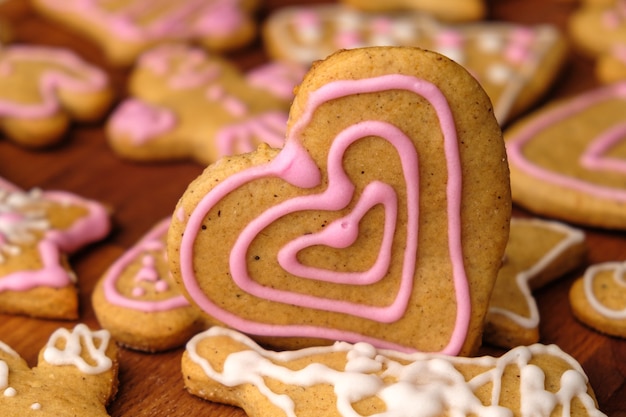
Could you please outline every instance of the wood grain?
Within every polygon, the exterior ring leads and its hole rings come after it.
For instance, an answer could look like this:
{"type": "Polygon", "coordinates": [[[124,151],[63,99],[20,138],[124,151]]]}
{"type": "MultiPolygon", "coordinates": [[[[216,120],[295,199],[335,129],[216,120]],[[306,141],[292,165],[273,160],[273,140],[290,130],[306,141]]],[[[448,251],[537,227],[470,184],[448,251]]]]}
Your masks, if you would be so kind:
{"type": "MultiPolygon", "coordinates": [[[[93,327],[98,327],[90,302],[90,292],[107,266],[146,232],[157,221],[171,213],[175,203],[189,182],[201,172],[202,167],[192,162],[142,164],[125,161],[113,154],[106,143],[101,124],[73,127],[62,145],[45,151],[27,151],[0,137],[0,175],[26,189],[36,186],[46,189],[63,189],[102,201],[114,208],[114,231],[109,238],[73,256],[72,263],[80,278],[81,321],[93,327]]],[[[586,370],[595,389],[601,409],[610,416],[626,416],[626,341],[603,336],[579,324],[571,314],[567,297],[568,290],[576,274],[571,275],[534,293],[540,306],[542,343],[556,343],[576,358],[586,370]]],[[[244,415],[240,409],[204,402],[184,392],[180,369],[181,349],[165,353],[149,355],[121,349],[120,391],[109,409],[111,416],[170,416],[209,415],[226,417],[244,415]]],[[[0,7],[0,16],[13,24],[15,41],[70,47],[90,61],[108,70],[120,97],[125,95],[126,72],[107,66],[97,48],[74,34],[36,16],[25,0],[10,0],[0,7]]],[[[569,14],[576,6],[575,1],[557,0],[494,0],[490,2],[491,18],[528,24],[552,23],[563,29],[569,14]]],[[[37,353],[54,330],[67,322],[37,320],[0,314],[0,338],[21,354],[31,366],[36,364],[37,353]]],[[[573,51],[562,74],[542,102],[578,93],[596,85],[592,72],[592,62],[573,51]]],[[[622,233],[586,229],[590,249],[587,263],[626,260],[626,236],[622,233]]],[[[229,55],[243,70],[260,63],[266,58],[259,40],[248,48],[229,55]]],[[[266,0],[259,13],[260,20],[274,9],[289,4],[303,4],[313,2],[302,0],[266,0]]],[[[484,346],[483,353],[500,354],[499,350],[484,346]]],[[[528,214],[516,208],[514,212],[520,216],[528,214]]]]}

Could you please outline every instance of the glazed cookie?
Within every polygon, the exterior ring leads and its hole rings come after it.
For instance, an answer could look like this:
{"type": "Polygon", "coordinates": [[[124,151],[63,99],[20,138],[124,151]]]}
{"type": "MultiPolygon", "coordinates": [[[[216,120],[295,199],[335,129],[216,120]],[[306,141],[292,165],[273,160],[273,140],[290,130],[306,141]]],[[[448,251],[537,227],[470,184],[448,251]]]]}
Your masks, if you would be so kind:
{"type": "Polygon", "coordinates": [[[104,2],[97,0],[33,0],[34,7],[41,14],[69,27],[85,36],[100,46],[111,65],[128,66],[132,64],[139,54],[157,44],[170,41],[194,41],[213,51],[226,51],[235,49],[243,46],[252,40],[256,32],[256,25],[252,15],[257,6],[257,0],[160,0],[156,1],[130,0],[116,0],[104,2]]]}
{"type": "Polygon", "coordinates": [[[191,336],[206,328],[202,321],[198,310],[190,305],[171,280],[165,254],[165,238],[170,222],[169,218],[160,222],[137,243],[110,266],[98,283],[92,295],[93,306],[98,320],[102,327],[110,331],[116,341],[130,348],[151,352],[164,350],[180,346],[187,342],[191,336]]]}
{"type": "Polygon", "coordinates": [[[331,346],[279,352],[265,350],[240,333],[216,327],[198,335],[189,342],[182,361],[185,386],[190,393],[209,400],[242,407],[250,417],[305,416],[367,416],[371,415],[404,416],[409,409],[414,416],[514,416],[522,415],[605,416],[597,407],[593,391],[580,364],[555,345],[518,346],[498,358],[492,357],[464,358],[422,353],[405,354],[389,350],[379,350],[366,343],[351,344],[338,342],[331,346]]]}
{"type": "Polygon", "coordinates": [[[580,224],[607,228],[626,229],[626,185],[626,147],[623,142],[626,126],[623,120],[623,115],[626,108],[626,83],[617,83],[553,103],[530,114],[505,131],[505,137],[511,172],[511,185],[514,202],[541,215],[580,224]]]}
{"type": "Polygon", "coordinates": [[[501,22],[486,22],[466,24],[447,24],[436,20],[431,16],[416,12],[397,14],[366,13],[338,5],[322,4],[311,6],[296,6],[282,8],[270,15],[263,29],[264,38],[268,53],[276,59],[290,60],[305,63],[324,58],[336,50],[375,45],[416,46],[442,53],[468,69],[479,81],[492,100],[496,116],[501,123],[505,123],[535,102],[551,84],[565,60],[567,49],[565,39],[555,27],[547,25],[527,26],[501,22]]]}
{"type": "Polygon", "coordinates": [[[623,338],[626,338],[626,293],[625,278],[626,264],[622,261],[599,263],[591,266],[585,271],[584,275],[573,284],[569,294],[572,311],[576,318],[587,325],[602,333],[623,338]]]}
{"type": "Polygon", "coordinates": [[[38,365],[31,369],[26,362],[15,351],[0,341],[0,415],[7,417],[32,415],[62,417],[108,417],[106,406],[115,395],[118,384],[118,354],[116,346],[111,340],[108,332],[104,330],[92,331],[82,323],[70,330],[62,328],[52,334],[46,346],[40,351],[38,365]]]}
{"type": "Polygon", "coordinates": [[[70,50],[50,47],[26,45],[8,45],[0,48],[0,130],[10,139],[21,145],[36,148],[50,145],[59,142],[67,130],[72,120],[87,122],[95,121],[104,116],[111,103],[113,95],[106,73],[83,60],[70,50]]]}
{"type": "Polygon", "coordinates": [[[371,12],[384,12],[405,10],[414,10],[428,13],[447,21],[457,21],[480,20],[486,16],[487,8],[484,0],[389,0],[385,1],[373,0],[341,0],[341,2],[356,9],[371,12]]]}
{"type": "Polygon", "coordinates": [[[0,180],[0,313],[21,314],[35,317],[57,319],[76,319],[78,315],[78,298],[75,275],[68,264],[67,255],[107,235],[110,229],[109,212],[100,204],[63,191],[21,190],[4,180],[0,180]]]}
{"type": "Polygon", "coordinates": [[[221,156],[254,150],[261,141],[280,148],[284,140],[288,108],[293,98],[293,88],[303,78],[305,67],[298,64],[274,62],[255,68],[244,75],[233,65],[198,48],[180,44],[168,44],[149,51],[142,55],[129,81],[130,98],[121,103],[111,116],[106,128],[109,143],[117,153],[127,158],[137,160],[165,160],[192,158],[204,164],[212,162],[221,156]]]}
{"type": "Polygon", "coordinates": [[[383,347],[467,355],[474,352],[480,343],[486,309],[507,240],[511,207],[507,160],[498,124],[492,112],[490,101],[476,80],[461,66],[439,54],[415,48],[377,47],[342,51],[315,64],[300,86],[290,113],[286,143],[281,151],[264,146],[251,153],[224,158],[211,165],[189,186],[176,207],[168,237],[168,257],[173,275],[192,299],[216,323],[225,324],[278,347],[308,346],[337,340],[364,341],[383,347]]]}
{"type": "Polygon", "coordinates": [[[573,270],[584,262],[586,249],[584,232],[563,223],[538,219],[512,218],[510,234],[502,265],[497,278],[486,318],[484,340],[493,345],[510,348],[520,345],[529,345],[539,341],[539,325],[540,319],[537,304],[530,291],[541,287],[573,270]]]}

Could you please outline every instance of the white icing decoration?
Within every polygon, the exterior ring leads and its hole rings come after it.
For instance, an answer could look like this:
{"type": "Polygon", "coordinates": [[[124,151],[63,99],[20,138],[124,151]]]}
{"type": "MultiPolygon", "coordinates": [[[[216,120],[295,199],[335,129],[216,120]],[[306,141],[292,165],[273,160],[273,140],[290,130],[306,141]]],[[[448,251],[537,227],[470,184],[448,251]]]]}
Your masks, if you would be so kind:
{"type": "Polygon", "coordinates": [[[593,290],[593,281],[598,274],[608,271],[613,271],[613,279],[616,284],[623,288],[623,291],[626,291],[626,262],[606,262],[599,264],[590,266],[585,272],[583,279],[584,289],[585,295],[592,308],[602,315],[611,319],[621,320],[626,318],[626,308],[619,310],[612,309],[602,304],[596,297],[593,290]]]}
{"type": "Polygon", "coordinates": [[[8,379],[9,371],[8,366],[6,362],[2,360],[0,360],[0,390],[8,387],[8,379]]]}
{"type": "Polygon", "coordinates": [[[532,266],[525,270],[519,272],[516,276],[516,283],[520,291],[524,296],[529,311],[528,318],[504,308],[492,307],[489,308],[489,313],[494,314],[500,314],[508,318],[520,326],[526,328],[533,328],[538,326],[540,319],[537,305],[535,300],[532,295],[528,282],[551,264],[569,248],[579,243],[585,239],[584,233],[580,230],[568,226],[559,222],[534,219],[517,219],[513,218],[510,223],[523,222],[531,224],[535,223],[540,227],[548,227],[556,232],[565,235],[562,239],[532,266]]]}
{"type": "Polygon", "coordinates": [[[43,354],[44,359],[50,364],[59,366],[64,365],[72,365],[77,367],[81,372],[89,374],[98,374],[106,371],[110,369],[112,365],[112,360],[105,354],[110,340],[110,334],[107,330],[91,331],[85,324],[79,324],[71,331],[61,328],[54,332],[50,338],[47,344],[43,354]],[[95,365],[88,364],[81,356],[81,339],[84,344],[92,361],[94,361],[95,365]],[[59,350],[56,346],[59,339],[65,339],[64,348],[59,350]],[[100,342],[96,348],[96,340],[100,342]]]}
{"type": "Polygon", "coordinates": [[[6,397],[15,397],[17,393],[15,389],[11,387],[9,387],[4,391],[3,395],[6,397]]]}
{"type": "Polygon", "coordinates": [[[14,256],[19,255],[20,251],[19,245],[28,244],[35,241],[37,232],[44,232],[50,228],[50,224],[45,215],[45,211],[32,208],[37,205],[41,205],[41,192],[38,188],[27,192],[19,190],[8,190],[0,189],[0,263],[5,262],[8,256],[14,256]]]}
{"type": "Polygon", "coordinates": [[[569,415],[570,402],[577,398],[591,417],[604,416],[596,407],[594,399],[587,392],[587,378],[579,364],[555,345],[520,346],[499,357],[466,358],[422,353],[405,354],[388,350],[378,350],[365,343],[351,344],[339,341],[332,346],[308,348],[296,351],[267,352],[247,337],[233,330],[214,327],[191,338],[187,346],[188,357],[199,366],[208,377],[228,387],[244,384],[253,384],[260,393],[289,417],[296,417],[294,402],[289,396],[273,392],[266,384],[266,378],[306,388],[318,384],[330,384],[336,395],[337,412],[343,417],[360,417],[351,404],[374,396],[385,403],[386,411],[378,415],[388,417],[430,417],[440,415],[444,412],[452,416],[477,415],[489,417],[512,417],[512,411],[499,405],[503,374],[509,364],[520,368],[521,416],[548,416],[557,404],[563,405],[563,416],[569,415]],[[231,353],[224,361],[222,373],[213,369],[207,360],[198,354],[197,346],[203,339],[215,336],[227,336],[245,345],[250,349],[231,353]],[[544,354],[555,356],[567,362],[571,369],[561,374],[560,389],[555,393],[546,392],[544,385],[545,375],[542,369],[528,362],[535,356],[544,354]],[[346,352],[347,362],[344,370],[333,369],[321,363],[313,363],[299,370],[284,368],[280,363],[314,355],[321,355],[333,352],[346,352]],[[468,380],[455,368],[455,364],[471,364],[488,369],[468,380]],[[490,385],[492,397],[487,406],[474,394],[476,390],[490,385]],[[372,373],[382,370],[379,375],[372,373]]]}
{"type": "Polygon", "coordinates": [[[41,408],[42,408],[40,403],[35,403],[31,404],[30,408],[33,410],[41,410],[41,408]]]}

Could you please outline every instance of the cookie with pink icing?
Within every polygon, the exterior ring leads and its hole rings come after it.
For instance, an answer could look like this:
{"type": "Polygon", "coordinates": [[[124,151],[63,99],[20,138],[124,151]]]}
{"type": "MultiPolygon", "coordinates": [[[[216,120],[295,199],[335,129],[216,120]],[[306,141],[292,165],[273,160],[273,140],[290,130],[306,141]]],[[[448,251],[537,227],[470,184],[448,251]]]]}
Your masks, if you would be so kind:
{"type": "Polygon", "coordinates": [[[540,215],[579,224],[614,229],[626,230],[626,212],[624,206],[626,199],[626,148],[624,141],[626,130],[623,115],[626,110],[626,83],[622,82],[595,89],[549,104],[518,121],[504,132],[511,173],[511,185],[514,202],[540,215]]]}
{"type": "Polygon", "coordinates": [[[0,129],[7,138],[21,145],[33,148],[39,148],[51,145],[61,141],[72,122],[92,122],[102,118],[112,102],[113,92],[106,73],[99,68],[85,61],[72,51],[60,48],[15,44],[3,46],[0,52],[0,129]]]}
{"type": "Polygon", "coordinates": [[[315,64],[298,88],[290,114],[285,145],[281,151],[265,145],[250,153],[223,158],[208,166],[183,194],[174,212],[168,236],[168,257],[174,278],[181,284],[191,301],[205,312],[213,323],[229,326],[278,347],[310,346],[340,340],[353,342],[366,341],[380,347],[470,355],[479,346],[489,297],[507,241],[511,206],[506,156],[500,130],[485,92],[467,70],[440,54],[409,47],[374,47],[342,51],[315,64]]]}
{"type": "Polygon", "coordinates": [[[258,0],[159,0],[155,1],[135,0],[104,2],[97,0],[35,0],[32,5],[40,14],[68,27],[92,41],[101,48],[110,64],[117,66],[130,66],[142,52],[158,44],[174,41],[192,41],[212,51],[223,52],[232,50],[242,47],[250,42],[256,34],[256,23],[253,15],[258,5],[258,0]]]}
{"type": "Polygon", "coordinates": [[[589,266],[584,273],[571,287],[569,295],[570,303],[574,316],[584,324],[602,333],[626,339],[626,263],[620,260],[600,263],[589,266]]]}
{"type": "Polygon", "coordinates": [[[92,295],[92,302],[96,316],[102,327],[110,331],[117,342],[131,348],[150,352],[161,351],[181,346],[188,341],[191,336],[206,328],[197,309],[190,305],[170,277],[166,258],[165,239],[170,222],[169,218],[159,222],[138,242],[114,262],[100,279],[92,295]]]}
{"type": "Polygon", "coordinates": [[[377,13],[382,12],[404,11],[413,10],[427,13],[447,21],[459,21],[480,20],[487,16],[487,6],[485,0],[389,0],[385,1],[373,0],[341,0],[342,3],[358,10],[377,13]]]}
{"type": "Polygon", "coordinates": [[[71,329],[60,328],[51,335],[45,347],[40,351],[37,366],[32,368],[11,348],[0,340],[0,416],[18,416],[35,415],[65,417],[108,417],[106,407],[116,394],[118,386],[118,349],[106,330],[91,331],[85,324],[79,324],[71,329]]]}
{"type": "Polygon", "coordinates": [[[487,343],[509,349],[519,345],[529,345],[540,341],[539,328],[540,318],[537,303],[531,292],[561,277],[583,264],[586,250],[585,235],[583,231],[563,223],[535,218],[513,218],[507,247],[494,289],[486,318],[484,339],[487,343]]]}
{"type": "Polygon", "coordinates": [[[489,356],[466,358],[420,353],[409,354],[391,350],[376,349],[371,344],[338,342],[330,346],[278,352],[263,349],[252,340],[234,331],[216,327],[194,337],[187,345],[182,362],[185,386],[190,393],[205,399],[242,407],[249,417],[367,416],[378,415],[397,417],[409,415],[418,417],[437,416],[468,416],[559,415],[575,417],[597,417],[606,416],[599,409],[587,376],[579,363],[555,345],[536,344],[516,347],[497,358],[489,356]]]}
{"type": "Polygon", "coordinates": [[[293,90],[304,74],[306,68],[299,64],[272,62],[253,69],[244,74],[236,67],[223,58],[210,54],[199,48],[181,44],[169,44],[152,49],[142,55],[130,77],[129,86],[130,96],[117,107],[107,122],[106,131],[110,145],[121,156],[135,160],[171,160],[191,157],[204,165],[213,162],[221,156],[250,151],[262,142],[275,147],[283,146],[288,107],[293,98],[293,90]]]}
{"type": "Polygon", "coordinates": [[[418,12],[388,13],[369,13],[333,4],[308,5],[280,8],[268,17],[263,32],[268,53],[275,58],[307,63],[323,58],[339,49],[379,45],[416,46],[442,53],[464,66],[476,77],[492,100],[496,116],[501,123],[505,123],[526,109],[540,98],[559,72],[566,55],[566,44],[563,36],[555,27],[548,25],[529,26],[502,22],[488,22],[457,24],[444,23],[427,14],[418,12]]]}
{"type": "Polygon", "coordinates": [[[595,2],[589,1],[580,6],[570,17],[568,23],[568,31],[575,47],[596,61],[595,72],[598,79],[604,83],[610,83],[626,79],[626,0],[604,0],[595,2]]]}
{"type": "Polygon", "coordinates": [[[0,312],[52,319],[76,319],[78,315],[77,277],[68,263],[68,255],[87,245],[103,238],[108,234],[110,227],[109,212],[104,206],[97,202],[63,191],[22,190],[5,180],[0,180],[0,312]]]}

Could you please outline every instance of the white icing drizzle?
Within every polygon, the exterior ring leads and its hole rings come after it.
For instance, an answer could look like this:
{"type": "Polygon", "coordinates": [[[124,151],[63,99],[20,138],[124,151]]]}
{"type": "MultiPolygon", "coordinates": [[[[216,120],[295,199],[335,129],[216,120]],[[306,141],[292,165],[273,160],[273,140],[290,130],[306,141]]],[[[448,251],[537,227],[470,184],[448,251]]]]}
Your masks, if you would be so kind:
{"type": "Polygon", "coordinates": [[[520,326],[526,328],[533,328],[538,326],[540,319],[537,304],[532,294],[528,282],[545,269],[567,250],[571,247],[581,242],[585,239],[585,235],[582,231],[569,226],[560,222],[535,219],[520,219],[512,218],[511,223],[512,227],[523,222],[530,224],[534,224],[538,227],[549,228],[565,236],[533,265],[529,268],[518,273],[515,279],[517,286],[524,297],[529,310],[528,316],[526,317],[504,308],[494,307],[489,308],[489,314],[499,314],[505,316],[520,326]]]}
{"type": "MultiPolygon", "coordinates": [[[[4,361],[0,359],[0,390],[4,390],[4,396],[11,397],[15,395],[15,390],[9,386],[9,369],[8,364],[4,361]]],[[[17,358],[19,356],[14,350],[0,340],[0,351],[1,351],[17,358]]]]}
{"type": "Polygon", "coordinates": [[[9,387],[5,389],[3,395],[6,397],[15,397],[17,394],[16,390],[12,387],[9,387]]]}
{"type": "Polygon", "coordinates": [[[106,371],[110,369],[112,365],[112,360],[105,354],[110,340],[110,334],[107,330],[91,331],[85,324],[79,324],[71,331],[61,328],[54,332],[50,338],[47,344],[43,354],[44,359],[49,363],[56,366],[69,365],[75,366],[82,372],[88,374],[98,374],[106,371]],[[82,350],[81,339],[88,351],[90,357],[95,363],[95,365],[88,364],[81,356],[82,350]],[[60,339],[64,339],[65,341],[63,349],[56,348],[57,344],[60,339]],[[96,348],[96,341],[100,342],[96,348]]]}
{"type": "Polygon", "coordinates": [[[0,360],[0,390],[2,390],[8,388],[8,380],[9,370],[8,366],[6,362],[2,360],[0,360]]]}
{"type": "Polygon", "coordinates": [[[623,310],[618,310],[607,307],[598,300],[593,291],[593,282],[597,275],[603,272],[609,271],[613,271],[613,281],[620,287],[622,291],[626,292],[626,262],[606,262],[590,266],[585,272],[583,279],[584,289],[585,295],[592,308],[602,315],[609,318],[618,320],[622,319],[626,319],[626,306],[623,310]]]}
{"type": "Polygon", "coordinates": [[[374,396],[385,403],[386,411],[375,415],[389,417],[435,417],[445,412],[450,416],[478,415],[488,417],[512,417],[513,411],[499,404],[503,375],[507,366],[514,365],[520,368],[521,417],[549,416],[556,405],[563,405],[562,417],[568,416],[572,399],[577,398],[591,417],[605,416],[596,407],[594,399],[587,392],[587,378],[579,364],[555,345],[520,346],[499,357],[464,358],[422,353],[405,354],[388,350],[378,350],[366,343],[351,344],[339,341],[332,346],[308,348],[296,351],[273,352],[264,350],[247,337],[233,330],[214,327],[191,338],[187,346],[188,357],[201,368],[208,377],[228,387],[244,384],[252,384],[272,403],[290,417],[296,417],[294,400],[285,395],[275,393],[265,384],[265,377],[288,384],[307,387],[319,384],[330,384],[334,389],[338,413],[345,417],[360,417],[351,404],[374,396]],[[229,354],[224,363],[222,373],[213,369],[207,360],[198,354],[197,347],[202,340],[215,336],[226,336],[245,345],[250,349],[229,354]],[[528,363],[535,355],[551,355],[563,360],[572,368],[561,375],[560,388],[556,393],[546,391],[544,385],[545,375],[543,370],[528,363]],[[314,355],[328,354],[333,352],[345,352],[348,359],[344,369],[333,369],[322,363],[313,363],[299,370],[290,370],[279,363],[314,355]],[[467,381],[454,365],[473,364],[487,369],[467,381]],[[475,394],[476,389],[491,385],[492,399],[486,406],[475,394]]]}
{"type": "Polygon", "coordinates": [[[50,224],[45,215],[44,210],[32,208],[37,205],[41,205],[42,197],[41,189],[34,189],[27,192],[19,190],[8,190],[0,189],[0,263],[6,262],[7,257],[20,255],[21,250],[19,245],[33,243],[36,238],[35,232],[44,232],[50,228],[50,224]]]}

